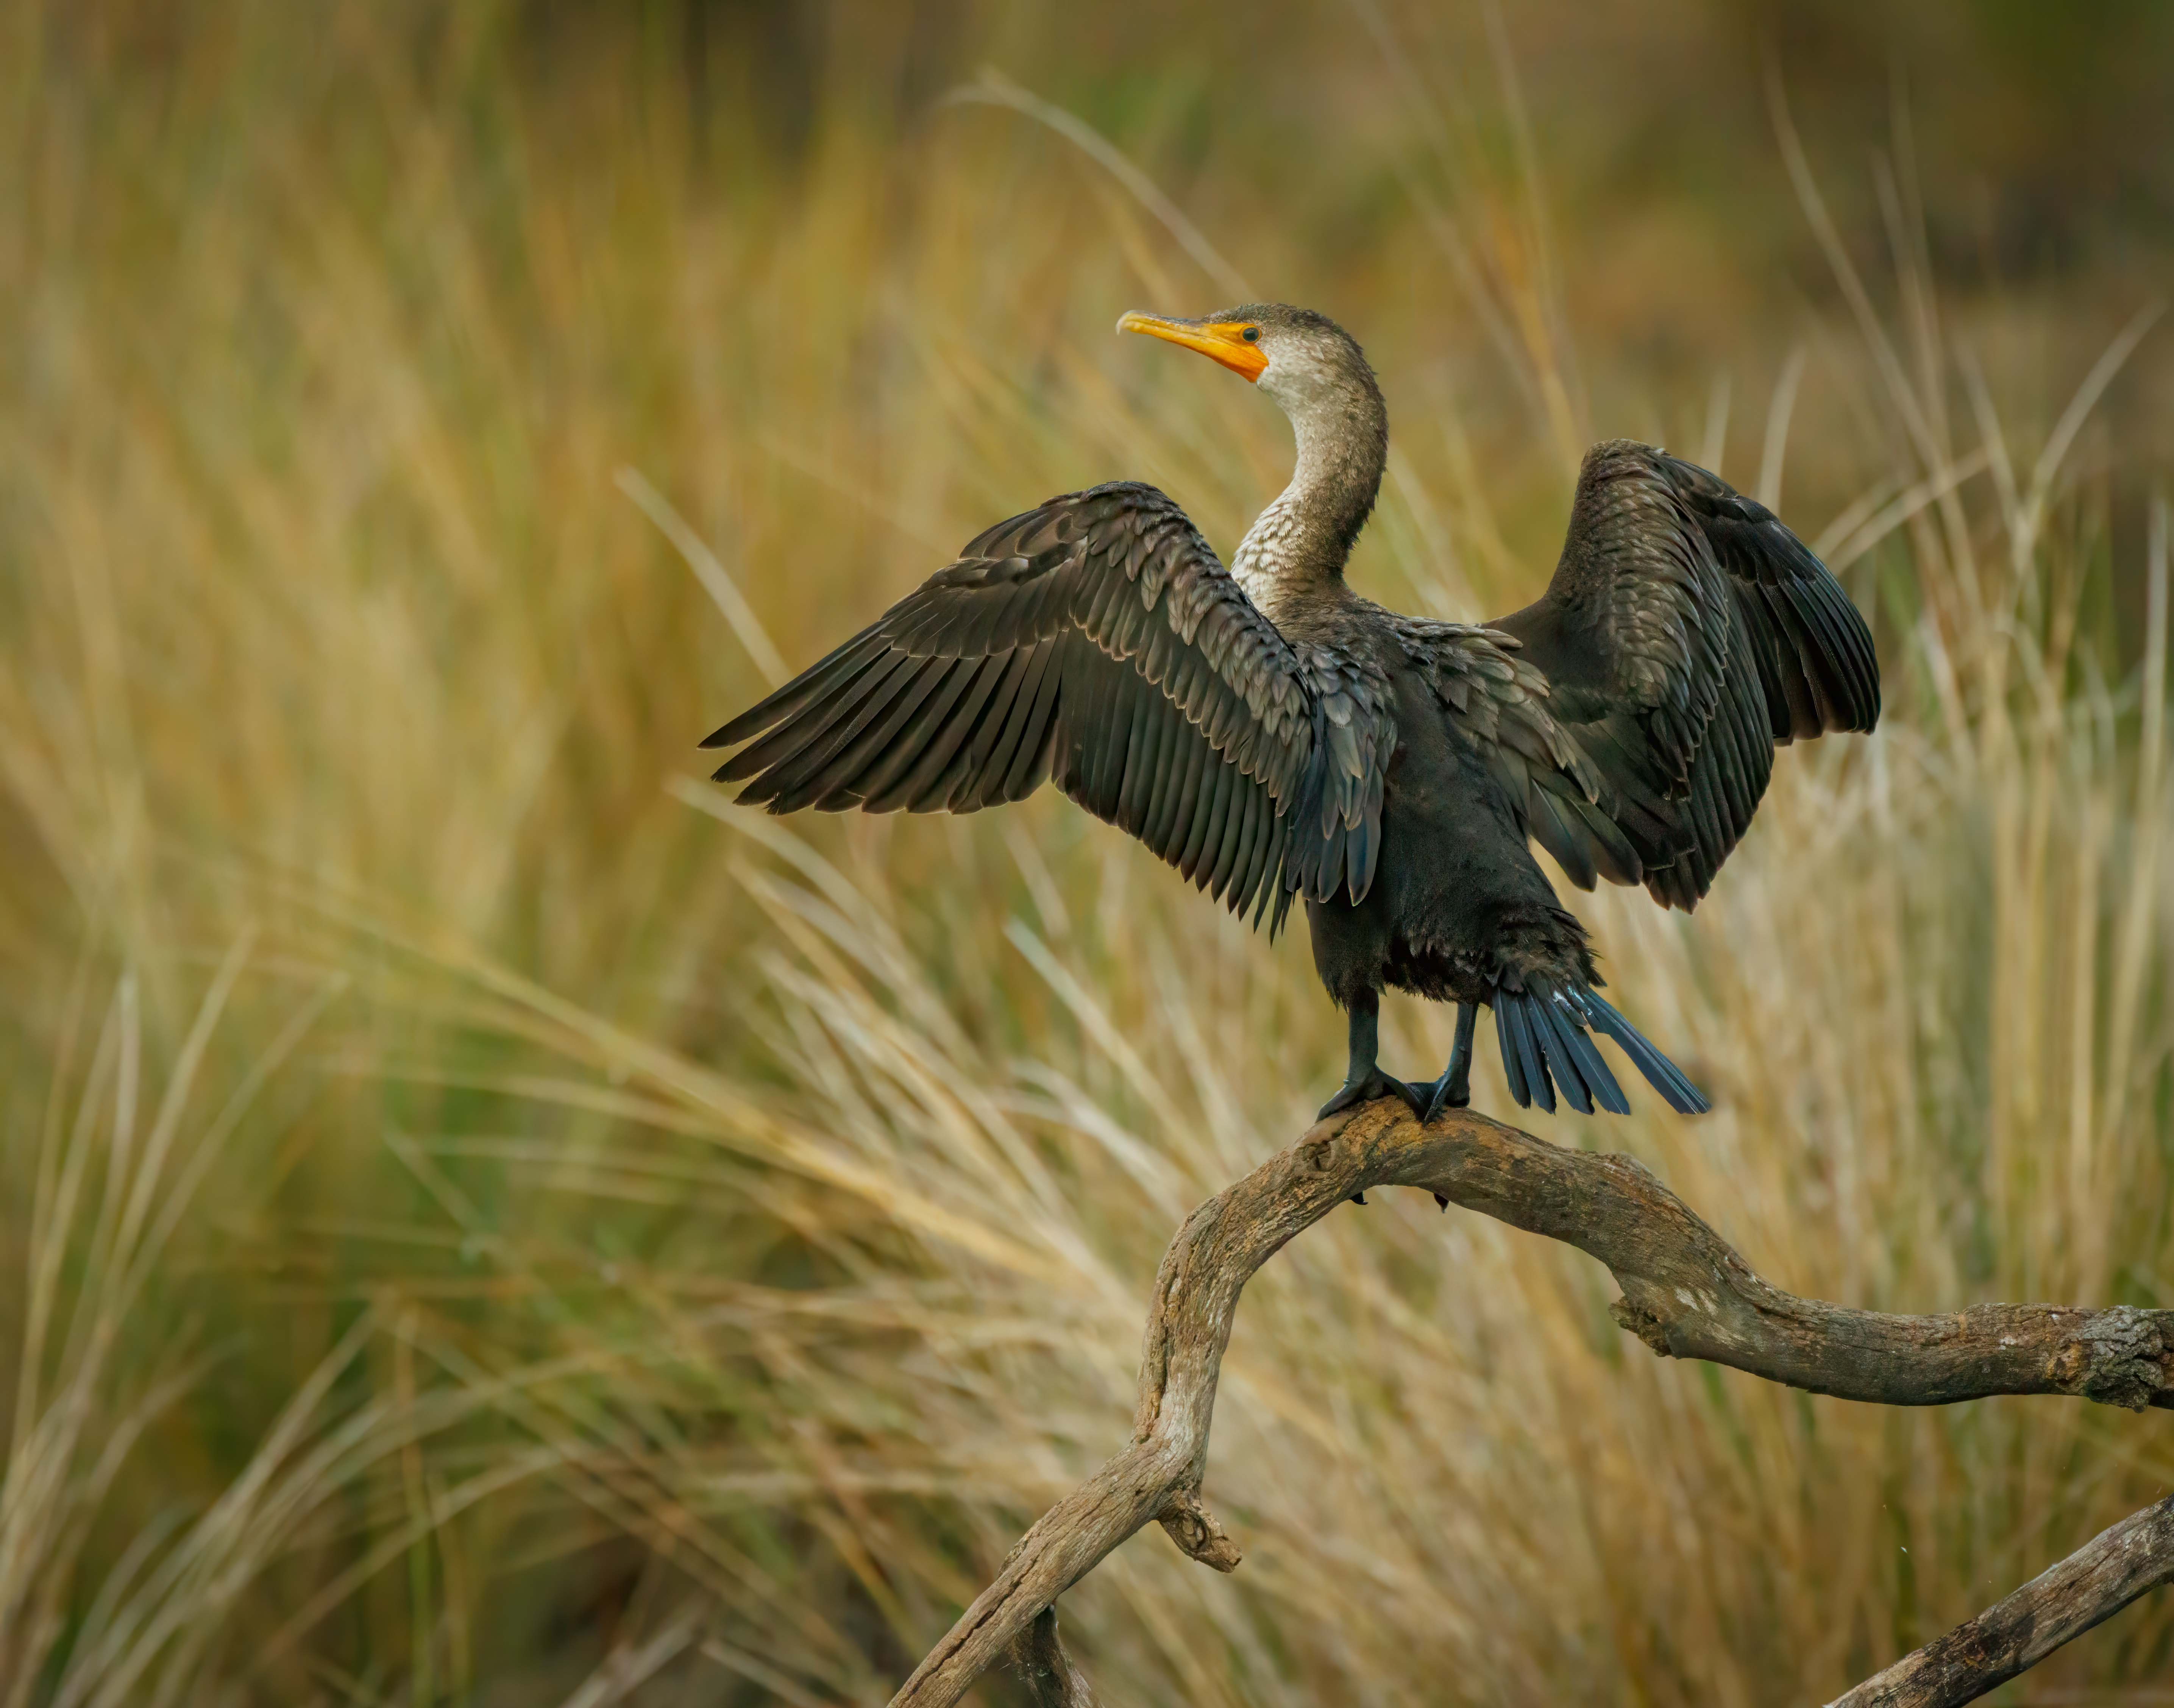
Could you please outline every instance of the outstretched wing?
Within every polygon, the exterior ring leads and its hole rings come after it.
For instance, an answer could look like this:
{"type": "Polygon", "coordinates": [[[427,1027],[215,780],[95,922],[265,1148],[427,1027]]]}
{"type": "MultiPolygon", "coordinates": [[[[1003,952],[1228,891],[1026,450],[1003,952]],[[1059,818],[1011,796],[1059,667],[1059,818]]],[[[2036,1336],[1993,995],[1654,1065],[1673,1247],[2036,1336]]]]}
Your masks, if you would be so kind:
{"type": "Polygon", "coordinates": [[[1871,636],[1862,618],[1826,567],[1770,512],[1706,470],[1632,441],[1596,446],[1582,469],[1562,557],[1547,593],[1535,604],[1491,624],[1522,641],[1525,657],[1547,676],[1552,706],[1604,781],[1603,806],[1636,858],[1631,869],[1603,857],[1587,822],[1535,810],[1532,831],[1578,881],[1642,882],[1662,903],[1692,909],[1748,827],[1770,778],[1774,746],[1836,730],[1870,731],[1879,716],[1879,681],[1871,636]]]}
{"type": "Polygon", "coordinates": [[[1371,887],[1378,851],[1383,776],[1396,743],[1383,681],[1343,660],[1297,652],[1250,602],[1180,508],[1153,487],[1122,482],[1057,498],[991,529],[876,623],[707,739],[706,747],[749,743],[715,775],[747,783],[739,797],[780,813],[802,808],[964,812],[1025,797],[1047,778],[1098,816],[1122,828],[1237,912],[1274,898],[1279,922],[1294,893],[1326,900],[1345,889],[1355,902],[1371,887]]]}

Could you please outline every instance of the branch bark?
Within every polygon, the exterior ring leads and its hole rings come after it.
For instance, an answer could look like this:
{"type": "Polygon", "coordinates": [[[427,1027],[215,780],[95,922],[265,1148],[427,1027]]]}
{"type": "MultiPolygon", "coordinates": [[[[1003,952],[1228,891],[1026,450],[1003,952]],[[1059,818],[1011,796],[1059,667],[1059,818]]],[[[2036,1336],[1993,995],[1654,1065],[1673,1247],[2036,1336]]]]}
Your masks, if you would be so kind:
{"type": "MultiPolygon", "coordinates": [[[[2132,1409],[2174,1403],[2174,1311],[1989,1304],[1940,1316],[1893,1316],[1802,1299],[1766,1283],[1704,1222],[1632,1158],[1565,1149],[1468,1111],[1452,1111],[1423,1129],[1398,1103],[1386,1100],[1310,1129],[1295,1144],[1191,1213],[1162,1258],[1146,1326],[1133,1435],[1127,1446],[1032,1526],[987,1587],[892,1699],[892,1708],[947,1708],[1015,1642],[1059,1597],[1135,1531],[1156,1520],[1188,1555],[1225,1572],[1236,1568],[1239,1552],[1198,1500],[1219,1370],[1243,1285],[1286,1241],[1355,1193],[1382,1186],[1409,1186],[1583,1251],[1609,1267],[1622,1290],[1614,1318],[1660,1355],[1717,1361],[1793,1387],[1881,1404],[1939,1404],[1998,1394],[2067,1393],[2132,1409]]],[[[1990,1673],[1966,1695],[1844,1698],[1845,1702],[1962,1702],[2013,1673],[1990,1673]]],[[[1077,1678],[1057,1643],[1053,1618],[1036,1655],[1057,1678],[1077,1678]]],[[[2141,1584],[2073,1625],[2072,1636],[2151,1586],[2141,1584]]],[[[2109,1593],[2113,1578],[2085,1573],[2078,1594],[2109,1593]]],[[[1967,1643],[1951,1651],[1955,1666],[1966,1665],[1967,1643]]]]}
{"type": "Polygon", "coordinates": [[[2174,1580],[2174,1495],[2109,1527],[2081,1549],[1989,1608],[1838,1698],[1828,1708],[1955,1708],[2029,1669],[2070,1640],[2106,1619],[2150,1590],[2174,1580]]]}
{"type": "Polygon", "coordinates": [[[1084,1674],[1072,1663],[1058,1637],[1057,1613],[1053,1607],[1044,1608],[1009,1644],[1009,1659],[1020,1675],[1034,1708],[1100,1708],[1099,1701],[1084,1674]]]}

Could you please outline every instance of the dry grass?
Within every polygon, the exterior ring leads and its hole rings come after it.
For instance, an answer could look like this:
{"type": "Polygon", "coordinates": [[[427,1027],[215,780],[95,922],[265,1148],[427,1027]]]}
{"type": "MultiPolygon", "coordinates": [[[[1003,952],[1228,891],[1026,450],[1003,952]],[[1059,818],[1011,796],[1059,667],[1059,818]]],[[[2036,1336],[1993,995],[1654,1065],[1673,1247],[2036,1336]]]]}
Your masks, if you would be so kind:
{"type": "MultiPolygon", "coordinates": [[[[694,776],[690,738],[911,583],[994,515],[1120,472],[1167,485],[1226,546],[1286,468],[1283,426],[1243,387],[1106,336],[1120,307],[1203,308],[1233,273],[1349,318],[1389,374],[1399,458],[1355,574],[1384,599],[1465,617],[1520,603],[1544,571],[1577,446],[1600,431],[1662,436],[1772,492],[1879,613],[1891,714],[1878,738],[1787,754],[1757,831],[1694,922],[1615,893],[1586,904],[1625,1005],[1717,1096],[1714,1116],[1538,1127],[1635,1151],[1787,1287],[1902,1309],[2009,1296],[2174,1304],[2164,504],[2150,504],[2142,299],[2117,268],[2027,289],[1938,289],[1906,131],[1872,170],[1811,164],[1761,113],[1739,142],[1807,264],[1797,284],[1681,273],[1625,234],[1697,232],[1695,197],[1604,208],[1540,179],[1565,101],[1474,14],[1463,73],[1422,18],[1370,7],[1248,52],[1319,58],[1345,115],[1332,140],[1198,93],[1183,52],[1096,116],[1214,247],[1015,108],[928,104],[970,46],[1055,72],[1052,28],[975,24],[936,56],[886,8],[839,12],[797,156],[732,76],[690,109],[676,35],[478,5],[423,21],[230,5],[171,35],[156,14],[18,8],[0,27],[0,293],[16,335],[0,359],[0,944],[6,960],[0,1353],[16,1373],[0,1526],[0,1703],[879,1701],[1033,1516],[1126,1428],[1144,1290],[1176,1219],[1295,1132],[1341,1060],[1302,943],[1250,938],[1122,840],[1052,800],[980,819],[782,823],[741,814],[694,776]],[[1712,337],[1695,363],[1625,329],[1689,316],[1712,337]]],[[[1068,1626],[1112,1701],[1781,1703],[1829,1691],[1968,1612],[2174,1479],[2155,1423],[2042,1401],[1890,1414],[1652,1360],[1609,1323],[1605,1278],[1578,1257],[1398,1196],[1311,1233],[1253,1284],[1228,1365],[1208,1493],[1249,1554],[1224,1581],[1140,1538],[1067,1602],[1068,1626]]],[[[2147,1607],[2078,1646],[2058,1675],[2079,1689],[2163,1674],[2174,1624],[2147,1607]]],[[[1445,1016],[1393,1009],[1391,1065],[1439,1061],[1445,1016]]]]}

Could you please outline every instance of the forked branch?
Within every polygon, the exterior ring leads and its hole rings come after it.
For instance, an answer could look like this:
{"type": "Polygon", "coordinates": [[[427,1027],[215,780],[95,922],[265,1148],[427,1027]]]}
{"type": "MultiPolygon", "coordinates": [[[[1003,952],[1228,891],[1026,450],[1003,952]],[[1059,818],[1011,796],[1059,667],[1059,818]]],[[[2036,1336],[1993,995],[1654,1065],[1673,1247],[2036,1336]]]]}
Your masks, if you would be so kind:
{"type": "MultiPolygon", "coordinates": [[[[1146,1327],[1131,1441],[1029,1530],[996,1577],[893,1698],[892,1708],[946,1708],[1010,1648],[1041,1702],[1086,1705],[1093,1696],[1039,1615],[1134,1531],[1158,1520],[1188,1555],[1227,1572],[1239,1552],[1198,1500],[1219,1370],[1243,1285],[1284,1243],[1356,1193],[1379,1186],[1409,1186],[1582,1250],[1609,1267],[1622,1290],[1615,1319],[1660,1355],[1708,1359],[1809,1391],[1885,1404],[1938,1404],[1998,1394],[2066,1393],[2133,1409],[2174,1402],[2174,1311],[1989,1304],[1943,1316],[1892,1316],[1801,1299],[1765,1283],[1714,1231],[1632,1158],[1565,1149],[1465,1110],[1421,1128],[1399,1103],[1382,1102],[1323,1124],[1187,1216],[1163,1257],[1146,1327]]],[[[2163,1505],[2131,1519],[1992,1610],[1843,1699],[1851,1705],[1967,1701],[2162,1580],[2150,1560],[2174,1560],[2163,1505]],[[1993,1670],[2051,1633],[1987,1642],[1982,1665],[1965,1633],[2004,1631],[2003,1610],[2061,1577],[2065,1633],[2006,1672],[1993,1670]],[[1901,1675],[1911,1667],[1955,1680],[1977,1663],[1983,1683],[1942,1684],[1929,1694],[1901,1675]],[[2121,1569],[2081,1561],[2105,1544],[2121,1569]]]]}

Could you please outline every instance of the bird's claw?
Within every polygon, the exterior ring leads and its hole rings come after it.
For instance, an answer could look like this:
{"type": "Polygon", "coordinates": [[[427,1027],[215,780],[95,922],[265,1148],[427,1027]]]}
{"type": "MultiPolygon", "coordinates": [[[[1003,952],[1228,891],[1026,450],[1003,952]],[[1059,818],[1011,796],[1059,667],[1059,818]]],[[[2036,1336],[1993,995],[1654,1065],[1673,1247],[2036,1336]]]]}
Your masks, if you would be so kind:
{"type": "Polygon", "coordinates": [[[1316,1119],[1323,1119],[1389,1095],[1401,1099],[1416,1116],[1420,1111],[1423,1102],[1420,1091],[1406,1083],[1376,1070],[1362,1079],[1346,1082],[1319,1111],[1316,1119]]]}
{"type": "Polygon", "coordinates": [[[1430,1123],[1446,1109],[1468,1107],[1470,1101],[1468,1082],[1460,1085],[1452,1085],[1451,1074],[1446,1072],[1430,1088],[1420,1116],[1422,1125],[1430,1123]]]}

